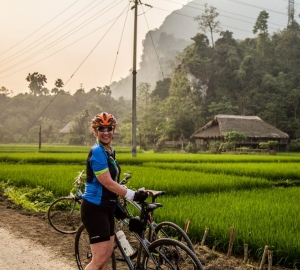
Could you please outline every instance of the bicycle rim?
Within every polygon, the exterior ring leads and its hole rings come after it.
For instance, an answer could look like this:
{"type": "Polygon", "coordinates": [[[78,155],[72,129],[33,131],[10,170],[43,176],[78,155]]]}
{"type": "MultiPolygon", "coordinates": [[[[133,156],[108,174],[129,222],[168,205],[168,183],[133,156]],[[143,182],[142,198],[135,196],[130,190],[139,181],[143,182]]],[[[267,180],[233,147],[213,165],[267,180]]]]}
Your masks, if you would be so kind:
{"type": "MultiPolygon", "coordinates": [[[[92,254],[89,242],[89,237],[84,225],[81,225],[78,230],[76,234],[75,241],[75,254],[77,265],[79,270],[84,270],[87,265],[91,262],[92,258],[92,254]]],[[[114,251],[111,256],[110,261],[108,267],[109,270],[115,270],[117,269],[116,264],[116,259],[114,251]]]]}
{"type": "Polygon", "coordinates": [[[47,213],[49,223],[53,228],[59,232],[66,234],[74,234],[77,230],[80,225],[81,221],[80,210],[80,202],[73,198],[67,197],[63,197],[65,198],[60,198],[54,201],[50,206],[47,213]]]}
{"type": "Polygon", "coordinates": [[[155,228],[154,232],[152,232],[152,237],[151,242],[158,239],[165,238],[170,238],[176,240],[185,244],[186,245],[194,252],[194,248],[193,244],[188,236],[183,229],[182,229],[176,224],[172,222],[163,222],[158,224],[155,228]]]}
{"type": "Polygon", "coordinates": [[[201,263],[194,253],[185,245],[177,240],[169,239],[159,239],[150,244],[148,248],[152,256],[152,258],[146,255],[143,261],[143,265],[144,269],[149,269],[147,270],[155,269],[159,269],[164,270],[168,269],[185,270],[203,270],[203,267],[201,263]]]}

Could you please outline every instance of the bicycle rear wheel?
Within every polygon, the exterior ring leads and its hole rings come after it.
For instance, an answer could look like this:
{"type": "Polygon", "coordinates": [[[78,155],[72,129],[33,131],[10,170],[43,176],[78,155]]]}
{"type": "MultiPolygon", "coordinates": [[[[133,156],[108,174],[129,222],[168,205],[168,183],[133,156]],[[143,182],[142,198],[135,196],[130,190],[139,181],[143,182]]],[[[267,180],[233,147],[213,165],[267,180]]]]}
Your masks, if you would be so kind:
{"type": "MultiPolygon", "coordinates": [[[[89,237],[84,225],[81,225],[78,230],[76,234],[75,241],[75,255],[78,268],[81,270],[85,269],[85,267],[89,264],[92,259],[92,254],[89,242],[89,237]]],[[[112,270],[116,270],[116,261],[115,254],[113,251],[109,264],[108,269],[112,270]]]]}
{"type": "Polygon", "coordinates": [[[159,239],[151,243],[148,248],[152,256],[152,259],[147,253],[143,260],[143,269],[158,269],[158,267],[163,270],[167,269],[188,270],[203,270],[203,267],[200,261],[197,257],[194,252],[193,252],[185,245],[177,240],[165,238],[166,239],[159,239]]]}
{"type": "Polygon", "coordinates": [[[47,212],[48,220],[51,226],[57,231],[61,233],[68,234],[74,234],[77,230],[80,225],[81,221],[80,210],[80,201],[70,197],[64,197],[56,200],[51,204],[47,212]]]}
{"type": "Polygon", "coordinates": [[[163,238],[169,238],[177,240],[180,242],[184,243],[186,245],[194,252],[194,248],[193,244],[188,236],[183,229],[176,224],[172,222],[160,222],[155,228],[154,232],[152,232],[151,242],[158,239],[163,238]]]}

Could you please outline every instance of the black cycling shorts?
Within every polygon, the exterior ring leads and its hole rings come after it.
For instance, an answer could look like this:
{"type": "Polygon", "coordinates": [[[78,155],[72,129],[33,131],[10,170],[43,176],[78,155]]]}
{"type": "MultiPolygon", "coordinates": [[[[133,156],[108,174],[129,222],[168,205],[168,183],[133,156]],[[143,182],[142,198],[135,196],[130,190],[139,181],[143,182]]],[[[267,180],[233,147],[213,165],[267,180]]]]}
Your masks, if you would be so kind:
{"type": "Polygon", "coordinates": [[[114,214],[115,208],[110,208],[101,206],[82,200],[81,209],[81,218],[84,225],[89,235],[90,244],[98,243],[100,242],[109,241],[110,237],[114,235],[114,214]]]}

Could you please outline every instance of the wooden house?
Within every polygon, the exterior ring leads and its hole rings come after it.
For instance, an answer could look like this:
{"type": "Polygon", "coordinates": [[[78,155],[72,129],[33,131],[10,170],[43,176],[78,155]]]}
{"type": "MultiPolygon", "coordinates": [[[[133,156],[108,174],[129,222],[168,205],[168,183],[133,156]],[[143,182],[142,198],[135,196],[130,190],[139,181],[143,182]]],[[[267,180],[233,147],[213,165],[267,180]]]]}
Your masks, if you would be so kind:
{"type": "Polygon", "coordinates": [[[259,149],[259,142],[277,141],[278,143],[276,151],[285,151],[288,144],[289,138],[288,134],[265,122],[257,116],[226,115],[216,115],[213,120],[209,122],[204,126],[199,129],[189,138],[196,143],[198,149],[204,150],[208,150],[208,145],[213,141],[224,141],[224,133],[229,132],[235,131],[244,133],[248,138],[238,143],[237,147],[248,147],[252,149],[259,149]]]}

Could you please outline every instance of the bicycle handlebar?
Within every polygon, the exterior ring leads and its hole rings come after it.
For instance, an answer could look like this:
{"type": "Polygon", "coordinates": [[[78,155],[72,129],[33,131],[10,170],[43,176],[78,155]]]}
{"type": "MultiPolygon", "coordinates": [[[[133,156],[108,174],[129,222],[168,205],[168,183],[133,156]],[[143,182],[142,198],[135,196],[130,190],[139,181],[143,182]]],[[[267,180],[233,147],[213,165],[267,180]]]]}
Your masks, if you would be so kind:
{"type": "MultiPolygon", "coordinates": [[[[155,202],[155,199],[160,196],[164,195],[167,192],[163,191],[147,190],[146,190],[148,193],[152,198],[152,202],[155,202]]],[[[131,177],[132,176],[128,173],[124,173],[125,177],[124,178],[120,183],[120,185],[125,185],[131,177]]],[[[145,188],[140,188],[142,189],[138,189],[141,190],[145,190],[145,188]]]]}
{"type": "Polygon", "coordinates": [[[120,183],[120,185],[122,185],[126,184],[131,177],[132,176],[128,173],[124,173],[125,177],[123,179],[120,183]]]}
{"type": "Polygon", "coordinates": [[[78,173],[77,178],[76,176],[75,180],[73,184],[77,187],[80,187],[82,184],[82,176],[84,172],[84,170],[82,170],[82,171],[78,173]]]}

